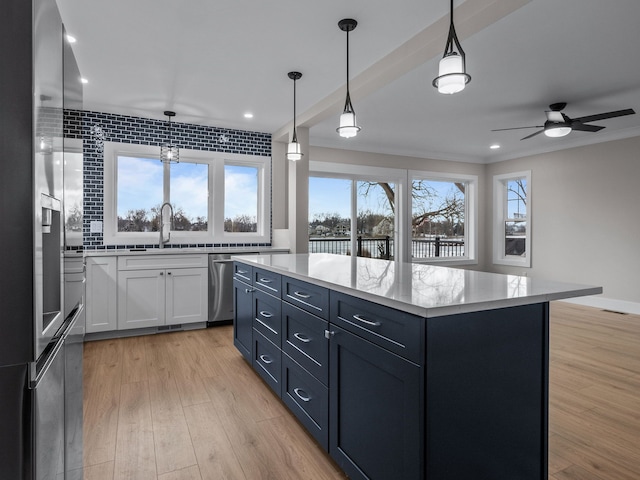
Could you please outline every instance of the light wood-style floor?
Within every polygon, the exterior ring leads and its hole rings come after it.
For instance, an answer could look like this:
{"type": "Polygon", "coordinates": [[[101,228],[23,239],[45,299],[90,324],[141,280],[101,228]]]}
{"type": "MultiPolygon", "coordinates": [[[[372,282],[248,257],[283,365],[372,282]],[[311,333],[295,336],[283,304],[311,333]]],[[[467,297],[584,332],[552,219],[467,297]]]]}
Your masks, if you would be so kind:
{"type": "MultiPolygon", "coordinates": [[[[232,328],[226,326],[201,330],[85,343],[85,411],[84,424],[86,480],[134,480],[327,479],[345,478],[343,474],[250,368],[232,344],[232,328]]],[[[623,315],[556,302],[551,309],[549,480],[638,480],[640,470],[640,316],[623,315]]]]}

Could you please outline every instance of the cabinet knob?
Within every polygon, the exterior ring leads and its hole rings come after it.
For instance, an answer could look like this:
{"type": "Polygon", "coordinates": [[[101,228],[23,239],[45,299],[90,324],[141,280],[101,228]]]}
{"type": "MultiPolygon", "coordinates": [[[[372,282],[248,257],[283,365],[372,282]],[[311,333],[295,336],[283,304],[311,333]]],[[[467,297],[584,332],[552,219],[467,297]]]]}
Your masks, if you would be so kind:
{"type": "Polygon", "coordinates": [[[329,339],[335,335],[335,331],[333,331],[325,330],[324,334],[326,339],[329,339]]]}
{"type": "Polygon", "coordinates": [[[164,272],[160,272],[159,276],[160,274],[160,276],[164,276],[164,272]]]}
{"type": "Polygon", "coordinates": [[[169,271],[168,273],[167,271],[167,275],[171,275],[173,273],[169,271]]]}

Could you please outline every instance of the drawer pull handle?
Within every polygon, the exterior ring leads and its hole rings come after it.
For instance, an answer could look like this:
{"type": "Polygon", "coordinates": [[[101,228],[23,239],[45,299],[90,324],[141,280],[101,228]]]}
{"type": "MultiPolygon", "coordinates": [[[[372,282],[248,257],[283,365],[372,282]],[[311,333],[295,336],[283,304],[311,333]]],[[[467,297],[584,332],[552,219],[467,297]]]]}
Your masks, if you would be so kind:
{"type": "Polygon", "coordinates": [[[293,336],[300,341],[305,343],[309,343],[311,340],[311,339],[304,335],[296,332],[293,336]]]}
{"type": "Polygon", "coordinates": [[[255,289],[245,289],[246,294],[247,293],[251,293],[255,291],[255,289]]]}
{"type": "Polygon", "coordinates": [[[237,270],[237,272],[235,273],[242,274],[247,274],[248,272],[249,271],[241,270],[237,270]]]}
{"type": "Polygon", "coordinates": [[[300,388],[294,388],[294,392],[301,400],[305,402],[309,402],[311,399],[312,398],[308,396],[305,391],[300,388]]]}
{"type": "Polygon", "coordinates": [[[301,298],[307,299],[311,298],[311,295],[303,293],[298,291],[294,291],[294,295],[295,295],[301,298]]]}
{"type": "Polygon", "coordinates": [[[270,318],[274,315],[267,311],[261,311],[259,312],[260,316],[261,316],[265,318],[270,318]]]}
{"type": "Polygon", "coordinates": [[[264,283],[272,283],[272,280],[267,278],[261,278],[260,277],[259,282],[264,283]]]}
{"type": "Polygon", "coordinates": [[[364,318],[357,314],[354,314],[352,317],[358,321],[370,326],[374,326],[377,327],[381,325],[382,324],[378,321],[374,321],[368,320],[364,318]]]}
{"type": "Polygon", "coordinates": [[[261,359],[263,363],[268,364],[266,365],[273,363],[273,360],[268,357],[269,356],[262,354],[264,355],[260,355],[260,359],[261,359]]]}

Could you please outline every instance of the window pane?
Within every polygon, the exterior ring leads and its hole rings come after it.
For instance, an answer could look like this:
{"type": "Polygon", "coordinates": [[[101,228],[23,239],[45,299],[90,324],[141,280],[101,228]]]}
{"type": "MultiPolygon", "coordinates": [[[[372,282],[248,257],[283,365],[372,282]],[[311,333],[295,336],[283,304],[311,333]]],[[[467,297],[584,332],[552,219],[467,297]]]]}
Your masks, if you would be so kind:
{"type": "Polygon", "coordinates": [[[521,178],[507,181],[507,217],[511,219],[526,218],[527,214],[526,207],[526,178],[521,178]]]}
{"type": "Polygon", "coordinates": [[[158,159],[117,156],[117,195],[116,204],[118,232],[137,232],[158,231],[157,215],[163,200],[163,165],[158,159]]]}
{"type": "Polygon", "coordinates": [[[209,165],[181,161],[181,163],[170,165],[170,197],[174,212],[174,230],[185,231],[207,231],[208,223],[208,202],[209,196],[208,183],[209,165]]]}
{"type": "Polygon", "coordinates": [[[412,258],[450,257],[465,256],[465,217],[466,203],[465,193],[467,189],[467,184],[463,182],[441,181],[421,179],[417,179],[412,182],[412,258]]]}
{"type": "Polygon", "coordinates": [[[309,177],[309,253],[319,253],[317,252],[350,255],[351,225],[351,180],[315,177],[309,177]]]}
{"type": "Polygon", "coordinates": [[[505,255],[509,255],[524,256],[526,252],[526,237],[527,221],[505,221],[505,255]]]}
{"type": "Polygon", "coordinates": [[[250,166],[225,165],[225,193],[224,216],[224,232],[257,232],[258,208],[258,186],[259,168],[250,166]]]}
{"type": "Polygon", "coordinates": [[[358,256],[389,259],[393,257],[393,243],[395,227],[395,217],[394,213],[395,203],[395,184],[386,182],[377,182],[357,181],[357,232],[358,236],[357,251],[358,256]]]}

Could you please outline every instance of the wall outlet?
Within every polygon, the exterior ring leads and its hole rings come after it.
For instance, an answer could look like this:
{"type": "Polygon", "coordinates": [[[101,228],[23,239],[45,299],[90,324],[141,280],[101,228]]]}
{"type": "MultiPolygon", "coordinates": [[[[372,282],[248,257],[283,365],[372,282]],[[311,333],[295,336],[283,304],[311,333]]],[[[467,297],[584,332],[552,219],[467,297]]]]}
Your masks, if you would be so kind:
{"type": "Polygon", "coordinates": [[[90,224],[90,233],[102,233],[103,223],[102,221],[91,221],[90,224]]]}

